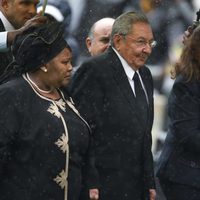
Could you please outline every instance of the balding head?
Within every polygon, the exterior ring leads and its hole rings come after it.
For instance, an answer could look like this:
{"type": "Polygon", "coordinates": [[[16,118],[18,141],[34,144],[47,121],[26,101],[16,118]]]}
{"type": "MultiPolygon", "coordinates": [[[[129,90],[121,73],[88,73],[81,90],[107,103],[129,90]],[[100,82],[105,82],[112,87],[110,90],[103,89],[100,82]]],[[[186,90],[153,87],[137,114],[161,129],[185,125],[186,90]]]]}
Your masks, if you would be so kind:
{"type": "Polygon", "coordinates": [[[89,52],[92,56],[97,55],[104,52],[109,46],[110,38],[111,33],[114,20],[113,18],[103,18],[98,21],[94,23],[90,30],[87,38],[86,39],[86,44],[89,52]]]}

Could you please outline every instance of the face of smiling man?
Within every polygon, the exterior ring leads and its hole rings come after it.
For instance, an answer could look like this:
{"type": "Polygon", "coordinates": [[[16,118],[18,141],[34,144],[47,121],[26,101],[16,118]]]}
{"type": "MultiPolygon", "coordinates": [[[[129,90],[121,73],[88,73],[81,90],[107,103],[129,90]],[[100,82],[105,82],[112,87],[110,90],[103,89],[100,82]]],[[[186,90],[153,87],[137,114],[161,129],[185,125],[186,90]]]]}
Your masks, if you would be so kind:
{"type": "Polygon", "coordinates": [[[32,18],[36,15],[36,9],[37,5],[39,2],[39,0],[2,0],[1,5],[3,9],[2,11],[8,20],[14,27],[16,29],[20,28],[24,25],[26,21],[32,18]]]}
{"type": "Polygon", "coordinates": [[[152,30],[149,24],[144,22],[138,22],[134,24],[133,23],[131,31],[127,35],[123,35],[117,34],[114,37],[114,41],[115,47],[116,49],[119,53],[127,62],[134,70],[137,70],[144,65],[150,54],[151,54],[154,40],[152,30]]]}

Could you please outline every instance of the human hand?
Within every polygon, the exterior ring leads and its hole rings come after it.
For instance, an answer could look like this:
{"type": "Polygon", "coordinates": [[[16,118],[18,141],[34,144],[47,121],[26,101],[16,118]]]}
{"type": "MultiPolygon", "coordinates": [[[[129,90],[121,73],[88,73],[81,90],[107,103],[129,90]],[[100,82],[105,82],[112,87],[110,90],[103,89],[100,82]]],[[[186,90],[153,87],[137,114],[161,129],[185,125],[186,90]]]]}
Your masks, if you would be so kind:
{"type": "Polygon", "coordinates": [[[154,189],[149,189],[149,199],[151,200],[155,200],[156,198],[156,190],[154,189]]]}
{"type": "Polygon", "coordinates": [[[8,32],[7,37],[7,42],[8,46],[10,46],[14,40],[17,35],[23,33],[23,31],[24,31],[30,28],[31,27],[36,27],[40,25],[44,24],[48,21],[47,17],[43,16],[42,17],[40,13],[38,14],[34,17],[30,19],[27,21],[26,22],[22,27],[16,30],[10,31],[8,32]]]}
{"type": "Polygon", "coordinates": [[[45,16],[43,16],[42,17],[41,12],[39,13],[35,16],[27,21],[26,22],[23,27],[22,26],[19,30],[22,32],[30,28],[31,27],[36,27],[46,23],[48,20],[49,19],[45,16]]]}
{"type": "Polygon", "coordinates": [[[89,192],[89,196],[91,200],[95,200],[99,199],[99,190],[97,189],[90,189],[89,192]]]}

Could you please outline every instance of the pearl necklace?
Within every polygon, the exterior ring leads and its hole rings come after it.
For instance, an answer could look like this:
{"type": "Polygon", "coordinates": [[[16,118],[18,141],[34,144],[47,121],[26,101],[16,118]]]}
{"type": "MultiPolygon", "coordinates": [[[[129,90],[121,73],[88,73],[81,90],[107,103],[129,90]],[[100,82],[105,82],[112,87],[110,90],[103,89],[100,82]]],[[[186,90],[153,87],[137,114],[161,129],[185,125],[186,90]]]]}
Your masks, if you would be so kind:
{"type": "Polygon", "coordinates": [[[38,87],[36,83],[32,81],[28,73],[26,73],[27,78],[34,87],[39,91],[43,93],[48,94],[52,92],[53,90],[54,89],[47,90],[43,90],[38,87]]]}

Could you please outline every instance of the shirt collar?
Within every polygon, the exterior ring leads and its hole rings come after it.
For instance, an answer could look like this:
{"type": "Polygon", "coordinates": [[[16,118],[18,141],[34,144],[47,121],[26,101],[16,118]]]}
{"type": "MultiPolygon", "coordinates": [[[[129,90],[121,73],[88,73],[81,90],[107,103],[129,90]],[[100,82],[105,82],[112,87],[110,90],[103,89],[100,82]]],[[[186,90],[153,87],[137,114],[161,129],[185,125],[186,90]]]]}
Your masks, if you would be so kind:
{"type": "Polygon", "coordinates": [[[117,51],[114,47],[112,47],[115,52],[120,60],[126,74],[129,80],[132,80],[133,77],[135,73],[136,72],[140,73],[139,72],[138,70],[136,71],[132,69],[131,67],[126,61],[117,51]]]}
{"type": "Polygon", "coordinates": [[[11,31],[16,29],[13,27],[13,26],[7,19],[0,10],[0,19],[1,19],[6,31],[11,31]]]}

